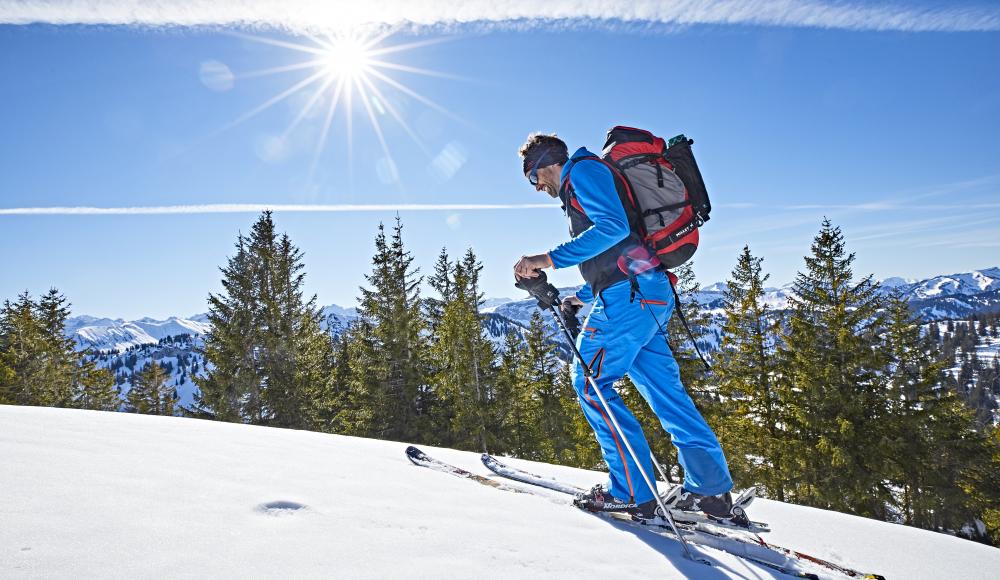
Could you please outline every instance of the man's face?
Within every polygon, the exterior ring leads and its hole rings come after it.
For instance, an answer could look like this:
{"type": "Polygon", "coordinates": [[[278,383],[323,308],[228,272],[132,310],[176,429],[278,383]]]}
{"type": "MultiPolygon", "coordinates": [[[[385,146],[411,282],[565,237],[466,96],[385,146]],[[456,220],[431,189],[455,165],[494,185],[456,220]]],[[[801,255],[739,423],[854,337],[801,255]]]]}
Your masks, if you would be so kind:
{"type": "MultiPolygon", "coordinates": [[[[537,184],[534,185],[536,191],[544,191],[553,198],[558,198],[558,194],[562,169],[562,165],[558,164],[554,164],[538,169],[536,173],[537,177],[537,184]]],[[[524,175],[528,178],[531,172],[530,171],[524,175]]]]}

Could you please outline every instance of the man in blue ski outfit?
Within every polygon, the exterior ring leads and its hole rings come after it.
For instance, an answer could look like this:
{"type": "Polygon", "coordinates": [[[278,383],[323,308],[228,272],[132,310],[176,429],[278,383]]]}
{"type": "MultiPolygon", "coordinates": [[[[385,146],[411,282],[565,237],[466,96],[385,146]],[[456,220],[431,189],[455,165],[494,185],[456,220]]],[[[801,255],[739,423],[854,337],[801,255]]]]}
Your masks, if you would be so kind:
{"type": "MultiPolygon", "coordinates": [[[[729,517],[733,505],[729,491],[733,485],[723,451],[717,439],[681,384],[678,364],[667,344],[665,330],[675,302],[671,285],[665,273],[654,268],[636,276],[641,296],[635,297],[628,277],[618,266],[619,258],[643,243],[630,226],[611,171],[583,147],[570,157],[565,143],[554,135],[532,134],[520,150],[524,173],[534,187],[562,201],[572,239],[543,254],[523,256],[514,267],[516,278],[536,278],[538,269],[578,266],[586,283],[581,290],[564,301],[564,309],[595,302],[575,342],[621,429],[651,479],[655,473],[647,441],[638,422],[612,387],[626,372],[673,439],[685,477],[682,491],[671,508],[701,511],[717,517],[729,517]]],[[[610,473],[610,486],[599,485],[577,499],[577,505],[593,511],[625,511],[641,517],[654,516],[657,504],[577,361],[573,369],[573,379],[581,407],[598,440],[610,473]]]]}

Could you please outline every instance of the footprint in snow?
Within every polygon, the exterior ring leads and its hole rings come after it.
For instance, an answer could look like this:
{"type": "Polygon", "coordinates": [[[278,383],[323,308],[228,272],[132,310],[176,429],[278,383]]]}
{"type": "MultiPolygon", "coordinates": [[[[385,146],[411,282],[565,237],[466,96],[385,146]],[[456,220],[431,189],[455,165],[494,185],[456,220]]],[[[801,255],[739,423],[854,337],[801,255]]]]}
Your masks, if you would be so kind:
{"type": "Polygon", "coordinates": [[[305,504],[291,501],[281,500],[259,504],[255,510],[266,515],[279,516],[291,515],[308,508],[305,504]]]}

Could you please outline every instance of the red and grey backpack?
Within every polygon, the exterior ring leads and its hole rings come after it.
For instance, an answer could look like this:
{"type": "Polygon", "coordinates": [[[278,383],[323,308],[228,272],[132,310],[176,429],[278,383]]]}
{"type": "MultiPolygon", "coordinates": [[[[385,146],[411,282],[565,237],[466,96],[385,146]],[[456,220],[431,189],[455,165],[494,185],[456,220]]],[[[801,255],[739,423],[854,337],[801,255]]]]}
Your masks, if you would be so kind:
{"type": "Polygon", "coordinates": [[[601,158],[625,185],[632,210],[641,219],[629,220],[639,224],[641,237],[663,267],[669,269],[683,264],[693,256],[699,244],[699,229],[709,218],[711,207],[706,188],[691,148],[693,141],[682,135],[672,138],[669,143],[647,131],[629,127],[617,126],[608,131],[601,158]]]}

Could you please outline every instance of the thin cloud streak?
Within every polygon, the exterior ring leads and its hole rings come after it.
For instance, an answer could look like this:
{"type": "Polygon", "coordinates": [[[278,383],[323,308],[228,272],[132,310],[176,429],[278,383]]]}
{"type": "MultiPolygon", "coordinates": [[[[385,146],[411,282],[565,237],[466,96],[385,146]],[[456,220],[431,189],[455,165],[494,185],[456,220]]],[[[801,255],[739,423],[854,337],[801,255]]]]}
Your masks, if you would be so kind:
{"type": "Polygon", "coordinates": [[[198,205],[149,206],[141,207],[90,207],[86,206],[64,207],[38,207],[0,208],[0,215],[165,215],[188,214],[245,213],[255,213],[271,209],[276,212],[321,213],[380,212],[387,211],[467,211],[490,210],[559,209],[559,205],[551,204],[340,204],[334,205],[312,204],[203,204],[198,205]]]}
{"type": "Polygon", "coordinates": [[[365,25],[437,28],[471,24],[486,27],[524,28],[588,26],[639,23],[679,26],[703,24],[718,25],[743,25],[889,31],[1000,31],[1000,10],[980,5],[933,8],[897,2],[870,3],[821,0],[690,0],[669,2],[661,0],[581,0],[557,2],[473,0],[458,2],[399,0],[338,1],[330,0],[66,0],[25,0],[0,4],[0,24],[119,25],[158,27],[218,26],[277,29],[299,34],[319,34],[340,28],[365,25]]]}

